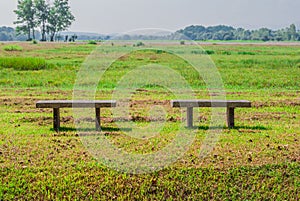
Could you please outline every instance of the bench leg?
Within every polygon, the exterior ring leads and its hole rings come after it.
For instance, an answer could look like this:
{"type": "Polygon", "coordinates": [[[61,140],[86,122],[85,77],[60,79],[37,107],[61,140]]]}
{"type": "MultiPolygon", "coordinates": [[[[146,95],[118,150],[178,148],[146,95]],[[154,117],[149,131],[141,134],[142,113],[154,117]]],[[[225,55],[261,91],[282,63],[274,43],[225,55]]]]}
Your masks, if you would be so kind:
{"type": "Polygon", "coordinates": [[[96,131],[100,131],[101,130],[100,117],[100,108],[95,108],[96,115],[96,119],[95,123],[96,127],[96,131]]]}
{"type": "Polygon", "coordinates": [[[227,124],[229,128],[233,128],[234,126],[234,109],[236,108],[227,108],[227,124]]]}
{"type": "Polygon", "coordinates": [[[192,128],[193,126],[193,107],[188,107],[187,110],[187,126],[188,128],[192,128]]]}
{"type": "Polygon", "coordinates": [[[53,127],[56,132],[58,132],[60,127],[60,109],[58,108],[53,108],[53,127]]]}

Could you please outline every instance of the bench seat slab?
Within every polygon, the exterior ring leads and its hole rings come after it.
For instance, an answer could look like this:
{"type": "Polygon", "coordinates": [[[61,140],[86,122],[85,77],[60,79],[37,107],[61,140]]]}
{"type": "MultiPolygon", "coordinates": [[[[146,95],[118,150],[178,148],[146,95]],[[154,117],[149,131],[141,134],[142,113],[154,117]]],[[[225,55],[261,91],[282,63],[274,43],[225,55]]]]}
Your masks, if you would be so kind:
{"type": "Polygon", "coordinates": [[[94,101],[76,100],[72,101],[60,100],[52,100],[50,101],[39,101],[36,103],[36,107],[39,108],[95,108],[112,107],[116,107],[116,101],[114,100],[104,100],[94,101]]]}
{"type": "Polygon", "coordinates": [[[232,108],[239,107],[251,107],[251,102],[246,100],[172,100],[171,102],[171,106],[174,107],[188,107],[186,108],[193,107],[228,107],[232,108]]]}

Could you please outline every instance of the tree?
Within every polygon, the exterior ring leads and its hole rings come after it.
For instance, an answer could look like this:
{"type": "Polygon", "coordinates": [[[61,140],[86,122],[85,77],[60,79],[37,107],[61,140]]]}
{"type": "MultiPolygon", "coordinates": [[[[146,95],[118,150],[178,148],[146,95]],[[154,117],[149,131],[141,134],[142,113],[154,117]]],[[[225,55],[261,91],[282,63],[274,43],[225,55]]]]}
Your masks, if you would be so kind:
{"type": "Polygon", "coordinates": [[[260,28],[258,31],[260,40],[264,41],[268,41],[270,40],[272,36],[271,33],[273,31],[267,28],[260,28]]]}
{"type": "Polygon", "coordinates": [[[13,28],[4,26],[2,27],[0,27],[0,41],[12,41],[14,38],[15,34],[15,30],[13,28]]]}
{"type": "Polygon", "coordinates": [[[286,29],[288,29],[289,39],[292,40],[297,40],[297,33],[295,24],[291,24],[289,28],[286,29]]]}
{"type": "Polygon", "coordinates": [[[70,27],[75,18],[72,13],[71,14],[70,7],[68,1],[69,0],[54,0],[54,3],[52,7],[50,7],[48,18],[48,24],[47,28],[48,32],[50,35],[50,41],[54,41],[55,37],[56,36],[58,32],[66,30],[69,26],[70,27]]]}
{"type": "Polygon", "coordinates": [[[38,22],[38,23],[40,26],[42,36],[41,41],[46,41],[47,24],[49,12],[49,4],[46,3],[45,0],[35,0],[34,2],[35,4],[36,14],[38,22]]]}
{"type": "Polygon", "coordinates": [[[43,0],[18,0],[17,10],[13,11],[17,14],[17,21],[14,23],[18,25],[16,30],[19,35],[23,33],[27,35],[28,40],[35,39],[35,28],[40,27],[42,37],[41,38],[42,41],[46,41],[46,34],[50,34],[50,40],[53,41],[56,37],[58,32],[66,30],[72,23],[75,19],[70,10],[69,4],[68,0],[54,0],[53,6],[50,6],[49,1],[43,0]]]}
{"type": "Polygon", "coordinates": [[[13,22],[18,25],[16,30],[18,35],[22,34],[23,33],[27,35],[28,36],[28,40],[31,40],[31,31],[33,39],[35,39],[35,35],[36,19],[35,21],[36,14],[36,10],[34,7],[33,1],[31,0],[18,0],[18,3],[17,10],[14,10],[17,16],[17,21],[13,22]]]}

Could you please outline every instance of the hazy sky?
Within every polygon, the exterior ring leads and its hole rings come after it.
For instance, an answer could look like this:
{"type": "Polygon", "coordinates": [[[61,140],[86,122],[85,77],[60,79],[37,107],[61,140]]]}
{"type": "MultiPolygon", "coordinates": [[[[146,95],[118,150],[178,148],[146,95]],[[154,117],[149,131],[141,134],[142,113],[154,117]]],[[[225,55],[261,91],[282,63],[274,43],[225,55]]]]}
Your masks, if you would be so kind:
{"type": "MultiPolygon", "coordinates": [[[[120,33],[141,28],[159,28],[171,30],[177,30],[191,24],[212,25],[217,25],[222,24],[253,29],[255,28],[266,27],[275,29],[285,27],[294,22],[300,30],[300,0],[70,0],[72,11],[76,18],[76,21],[69,30],[74,31],[78,31],[104,33],[120,33]]],[[[7,25],[12,26],[16,16],[13,12],[17,5],[17,0],[0,0],[0,25],[7,25]]]]}

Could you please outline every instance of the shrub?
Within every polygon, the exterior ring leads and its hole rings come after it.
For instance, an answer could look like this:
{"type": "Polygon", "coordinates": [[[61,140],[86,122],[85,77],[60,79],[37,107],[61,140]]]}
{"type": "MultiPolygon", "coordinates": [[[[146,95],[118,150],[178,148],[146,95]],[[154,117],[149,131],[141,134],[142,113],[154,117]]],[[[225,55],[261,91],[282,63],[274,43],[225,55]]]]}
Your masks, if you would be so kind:
{"type": "Polygon", "coordinates": [[[5,46],[4,45],[3,50],[8,51],[21,51],[24,49],[20,46],[16,45],[6,45],[8,46],[5,46]]]}
{"type": "Polygon", "coordinates": [[[255,55],[255,53],[251,52],[238,52],[239,55],[255,55]]]}
{"type": "Polygon", "coordinates": [[[32,43],[33,44],[38,44],[37,40],[33,40],[32,43]]]}
{"type": "Polygon", "coordinates": [[[39,70],[49,68],[50,66],[46,61],[45,59],[39,58],[31,58],[13,57],[9,57],[5,58],[0,58],[0,67],[7,68],[12,68],[16,70],[39,70]]]}
{"type": "Polygon", "coordinates": [[[185,41],[180,41],[180,45],[185,45],[185,41]]]}
{"type": "Polygon", "coordinates": [[[192,50],[191,53],[194,54],[206,54],[210,55],[216,53],[212,50],[192,50]]]}
{"type": "Polygon", "coordinates": [[[91,40],[87,43],[93,45],[97,45],[97,42],[93,40],[91,40]]]}
{"type": "Polygon", "coordinates": [[[161,54],[165,52],[162,50],[155,50],[156,55],[157,54],[161,54]]]}
{"type": "Polygon", "coordinates": [[[212,50],[208,50],[204,51],[206,52],[206,54],[212,55],[210,54],[214,54],[216,53],[212,50]]]}
{"type": "Polygon", "coordinates": [[[142,42],[138,42],[138,43],[133,46],[135,47],[139,47],[144,46],[146,45],[142,42]]]}

